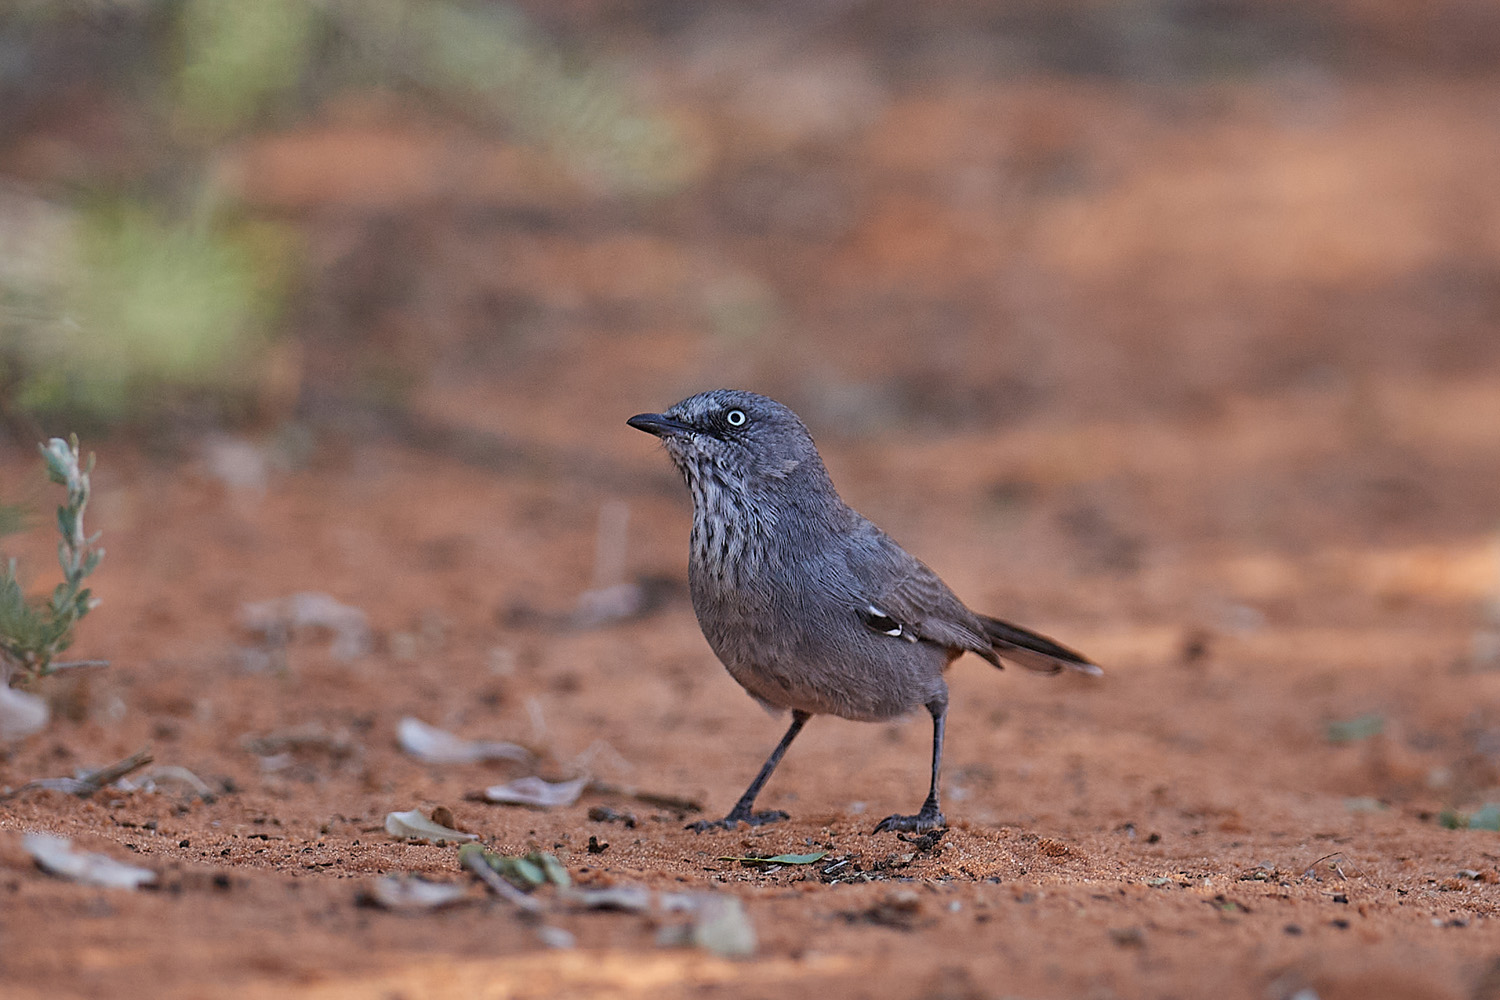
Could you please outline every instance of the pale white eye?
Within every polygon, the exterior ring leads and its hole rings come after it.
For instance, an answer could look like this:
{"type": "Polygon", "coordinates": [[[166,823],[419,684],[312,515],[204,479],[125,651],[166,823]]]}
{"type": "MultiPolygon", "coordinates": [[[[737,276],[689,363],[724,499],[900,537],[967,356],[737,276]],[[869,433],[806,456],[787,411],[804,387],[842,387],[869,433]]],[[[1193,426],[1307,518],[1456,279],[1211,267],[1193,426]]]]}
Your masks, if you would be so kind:
{"type": "Polygon", "coordinates": [[[728,425],[732,427],[740,427],[746,424],[748,419],[744,411],[739,409],[732,409],[727,412],[725,416],[725,420],[728,425]]]}

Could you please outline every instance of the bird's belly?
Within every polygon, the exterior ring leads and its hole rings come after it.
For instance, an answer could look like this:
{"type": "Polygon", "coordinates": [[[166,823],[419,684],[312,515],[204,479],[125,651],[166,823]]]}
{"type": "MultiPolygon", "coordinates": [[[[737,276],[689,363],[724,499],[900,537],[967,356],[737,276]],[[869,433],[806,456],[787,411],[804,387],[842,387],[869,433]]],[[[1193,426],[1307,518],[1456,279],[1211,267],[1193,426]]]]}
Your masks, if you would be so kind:
{"type": "Polygon", "coordinates": [[[941,675],[950,658],[943,649],[870,633],[850,615],[850,625],[844,627],[801,611],[773,606],[752,607],[745,601],[720,602],[694,591],[694,607],[706,639],[731,676],[755,698],[770,708],[834,715],[864,722],[892,718],[926,703],[946,688],[941,675]]]}

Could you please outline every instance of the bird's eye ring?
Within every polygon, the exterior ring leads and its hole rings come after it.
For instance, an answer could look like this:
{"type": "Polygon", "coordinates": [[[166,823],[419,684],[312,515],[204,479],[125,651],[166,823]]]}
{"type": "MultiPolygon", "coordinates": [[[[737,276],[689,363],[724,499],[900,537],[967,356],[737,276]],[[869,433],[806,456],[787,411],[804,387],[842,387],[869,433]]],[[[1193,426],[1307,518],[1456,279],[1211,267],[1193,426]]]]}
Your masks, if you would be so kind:
{"type": "Polygon", "coordinates": [[[726,413],[725,418],[726,423],[732,427],[739,427],[744,426],[747,422],[748,418],[745,412],[739,409],[731,409],[726,413]]]}

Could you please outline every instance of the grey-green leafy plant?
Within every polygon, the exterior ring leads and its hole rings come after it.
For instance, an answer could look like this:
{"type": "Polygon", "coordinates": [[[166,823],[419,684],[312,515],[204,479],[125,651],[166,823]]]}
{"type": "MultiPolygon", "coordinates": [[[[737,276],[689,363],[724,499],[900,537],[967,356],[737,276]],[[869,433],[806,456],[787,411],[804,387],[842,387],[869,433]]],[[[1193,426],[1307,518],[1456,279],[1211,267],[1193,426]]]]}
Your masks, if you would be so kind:
{"type": "Polygon", "coordinates": [[[78,622],[99,603],[83,582],[97,567],[105,552],[97,546],[98,535],[86,536],[82,522],[90,495],[90,475],[95,462],[92,454],[82,463],[76,436],[67,441],[55,438],[40,447],[50,480],[67,488],[67,500],[57,510],[57,526],[61,536],[57,553],[64,577],[46,601],[28,601],[16,575],[16,562],[12,558],[0,577],[0,681],[29,680],[52,673],[59,666],[54,659],[71,645],[78,622]]]}

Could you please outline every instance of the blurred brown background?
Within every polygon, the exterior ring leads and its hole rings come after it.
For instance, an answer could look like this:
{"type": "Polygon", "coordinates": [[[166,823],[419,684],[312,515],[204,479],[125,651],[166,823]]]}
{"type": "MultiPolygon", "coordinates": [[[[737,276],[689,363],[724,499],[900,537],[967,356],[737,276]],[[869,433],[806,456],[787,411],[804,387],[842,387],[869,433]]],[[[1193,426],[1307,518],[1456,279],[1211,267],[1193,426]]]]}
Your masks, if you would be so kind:
{"type": "MultiPolygon", "coordinates": [[[[721,973],[674,965],[673,989],[738,988],[785,960],[783,995],[980,995],[1001,980],[1039,995],[1431,996],[1494,996],[1484,926],[1500,908],[1492,831],[1458,829],[1500,792],[1500,6],[1483,0],[1201,0],[697,3],[293,0],[7,2],[0,24],[0,513],[47,509],[31,442],[77,429],[101,456],[92,516],[110,548],[78,650],[115,663],[89,681],[52,682],[53,728],[0,761],[7,785],[140,746],[239,791],[175,813],[132,798],[125,827],[60,797],[28,800],[17,820],[123,844],[190,873],[219,865],[273,903],[315,857],[329,870],[249,946],[220,931],[256,919],[235,896],[119,902],[133,918],[174,921],[178,985],[364,974],[346,939],[387,961],[536,949],[463,922],[356,922],[337,877],[410,868],[452,878],[452,854],[376,841],[383,811],[448,803],[489,842],[555,848],[568,866],[616,879],[705,884],[746,898],[769,963],[721,973]],[[639,839],[571,812],[524,814],[460,802],[479,777],[421,768],[395,751],[392,732],[404,713],[475,736],[531,734],[559,774],[590,758],[606,777],[727,803],[777,734],[713,663],[684,600],[686,501],[663,456],[623,419],[719,384],[775,394],[809,422],[846,497],[942,573],[972,605],[1051,632],[1107,666],[1103,684],[1049,683],[955,666],[948,853],[893,865],[862,817],[911,807],[924,764],[923,726],[814,725],[767,791],[795,820],[729,844],[682,835],[676,816],[644,817],[639,839]],[[313,589],[368,615],[371,646],[347,662],[312,640],[271,649],[243,632],[246,605],[313,589]],[[744,874],[719,854],[827,843],[875,881],[858,888],[744,874]],[[342,749],[271,774],[240,739],[310,725],[342,749]],[[872,927],[890,879],[928,892],[908,928],[872,927]],[[842,972],[798,965],[815,937],[842,972]],[[284,841],[249,848],[239,838],[276,820],[284,841]],[[581,851],[588,833],[616,841],[603,862],[581,851]],[[167,841],[132,832],[160,812],[167,841]]],[[[19,984],[58,974],[84,992],[108,985],[61,942],[11,971],[19,984]]],[[[49,580],[46,518],[0,520],[31,579],[49,580]]],[[[582,948],[652,949],[650,927],[572,919],[582,948]]],[[[115,975],[159,945],[111,923],[115,975]]],[[[28,875],[20,891],[65,922],[73,897],[28,875]]],[[[539,958],[528,988],[577,982],[539,958]]]]}
{"type": "Polygon", "coordinates": [[[367,406],[425,410],[471,394],[572,408],[586,392],[601,415],[712,383],[752,383],[784,396],[829,432],[1004,427],[1042,417],[1211,416],[1232,396],[1320,395],[1349,405],[1495,365],[1500,216],[1493,178],[1500,150],[1492,69],[1500,49],[1500,15],[1490,3],[1277,2],[540,4],[184,0],[180,3],[11,4],[0,38],[0,119],[8,414],[160,415],[164,397],[201,419],[321,420],[367,406]]]}

